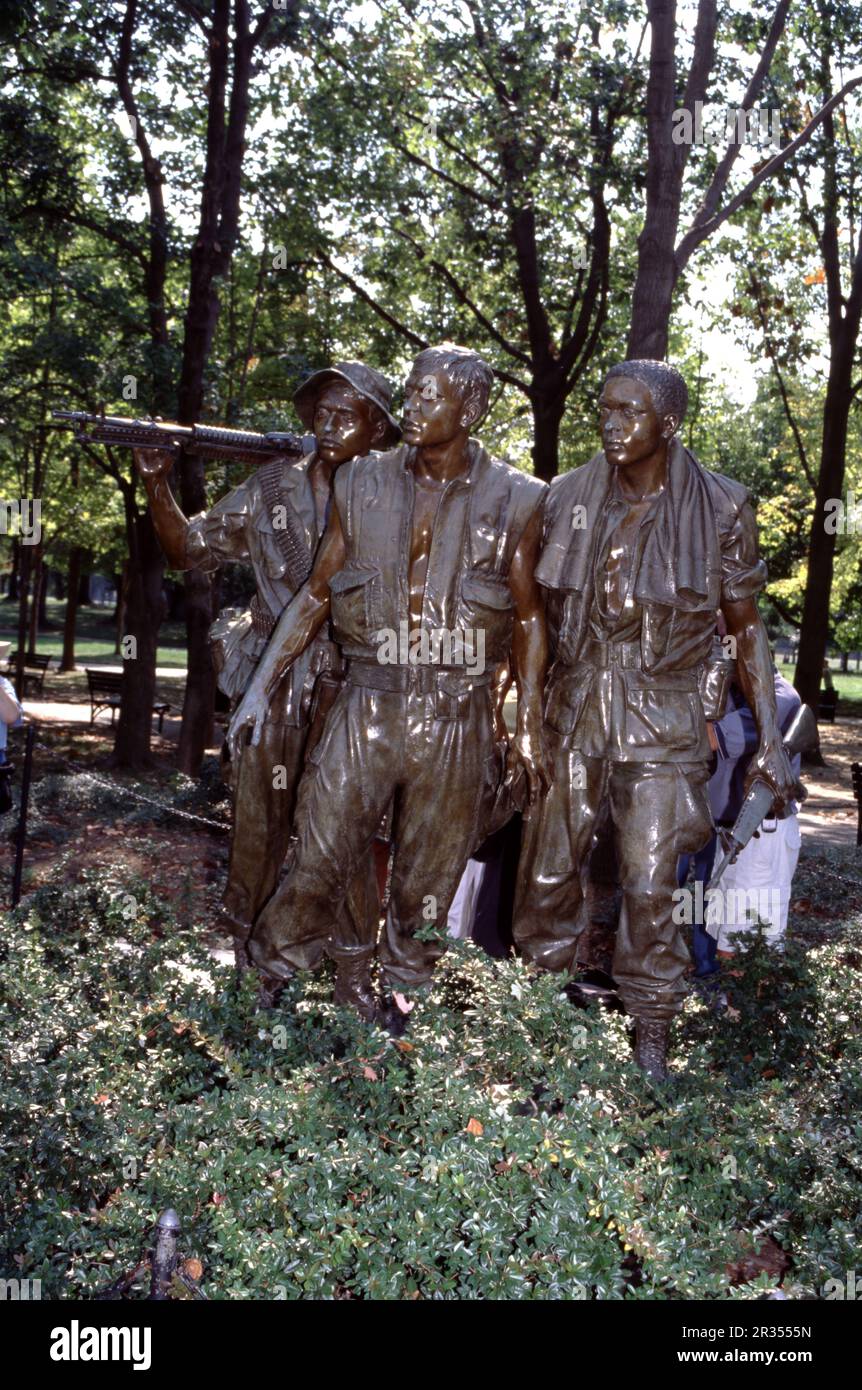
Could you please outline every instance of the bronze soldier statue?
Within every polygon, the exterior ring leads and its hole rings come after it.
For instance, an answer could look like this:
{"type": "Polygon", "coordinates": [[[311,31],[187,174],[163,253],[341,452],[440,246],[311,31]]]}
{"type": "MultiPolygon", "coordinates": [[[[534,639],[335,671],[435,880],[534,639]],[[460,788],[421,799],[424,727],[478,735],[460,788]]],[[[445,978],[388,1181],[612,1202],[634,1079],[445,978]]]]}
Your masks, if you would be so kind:
{"type": "Polygon", "coordinates": [[[333,634],[348,661],[346,678],[300,790],[296,819],[297,840],[288,874],[258,919],[248,951],[266,978],[284,980],[297,968],[314,968],[329,947],[333,905],[343,901],[350,874],[367,852],[381,817],[394,797],[394,852],[389,909],[379,952],[384,978],[397,991],[425,984],[445,946],[445,917],[468,857],[478,842],[499,788],[500,761],[495,752],[493,682],[497,669],[511,654],[519,693],[518,729],[510,755],[534,799],[547,780],[541,750],[541,703],[546,647],[542,598],[534,578],[544,484],[489,455],[469,433],[486,413],[493,375],[481,356],[446,343],[418,355],[406,385],[402,447],[355,460],[337,472],[330,521],[309,580],[282,618],[230,726],[232,741],[251,723],[255,742],[262,736],[271,686],[298,662],[331,612],[333,634]],[[482,648],[482,663],[456,658],[482,648]],[[439,931],[416,933],[434,919],[439,931]]]}
{"type": "MultiPolygon", "coordinates": [[[[257,586],[250,609],[238,616],[233,609],[216,620],[211,631],[220,687],[235,702],[243,693],[278,618],[308,576],[325,525],[336,471],[355,455],[390,446],[400,438],[400,428],[391,413],[391,387],[381,374],[359,362],[347,362],[313,373],[297,390],[293,401],[303,425],[315,434],[316,448],[298,463],[267,462],[207,512],[187,520],[174,499],[167,478],[174,457],[168,453],[135,453],[136,461],[147,488],[154,524],[171,568],[213,570],[226,562],[250,562],[257,586]]],[[[338,687],[343,662],[326,626],[321,628],[308,648],[274,689],[256,745],[234,743],[232,765],[234,811],[224,908],[234,933],[238,964],[246,964],[245,943],[256,916],[273,891],[286,854],[310,730],[316,726],[315,709],[338,687]]],[[[357,1004],[351,981],[351,953],[376,935],[380,909],[370,857],[366,869],[355,878],[348,910],[342,913],[340,935],[347,954],[341,987],[346,1001],[357,1004]]]]}
{"type": "Polygon", "coordinates": [[[756,521],[744,486],[702,467],[677,436],[687,408],[687,389],[679,372],[659,361],[628,361],[610,369],[599,401],[603,450],[583,466],[553,480],[544,509],[543,549],[535,576],[545,588],[552,666],[546,691],[545,728],[553,779],[550,791],[526,819],[513,931],[523,954],[544,969],[571,969],[583,920],[583,874],[599,812],[606,799],[614,829],[623,902],[612,967],[621,998],[636,1022],[636,1062],[654,1078],[665,1079],[668,1026],[681,1005],[688,952],[672,914],[678,857],[701,848],[712,831],[706,788],[710,748],[698,681],[710,653],[718,607],[736,644],[739,679],[759,726],[760,747],[749,774],[767,780],[779,805],[801,794],[778,729],[769,647],[755,599],[767,576],[758,554],[756,521]]]}

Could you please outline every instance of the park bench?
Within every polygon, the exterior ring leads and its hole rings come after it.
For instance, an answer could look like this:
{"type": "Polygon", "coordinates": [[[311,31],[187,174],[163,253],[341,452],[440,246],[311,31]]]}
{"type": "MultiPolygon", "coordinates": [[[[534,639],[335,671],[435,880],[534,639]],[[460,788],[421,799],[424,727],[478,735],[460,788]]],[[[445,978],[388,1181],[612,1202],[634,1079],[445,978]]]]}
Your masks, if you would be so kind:
{"type": "MultiPolygon", "coordinates": [[[[98,713],[103,710],[110,710],[112,726],[116,712],[119,708],[122,689],[123,677],[122,672],[110,672],[98,669],[84,668],[88,682],[91,707],[91,716],[90,723],[93,724],[98,713]]],[[[160,702],[153,705],[153,713],[158,716],[158,732],[162,733],[164,717],[171,709],[170,703],[160,702]]]]}
{"type": "MultiPolygon", "coordinates": [[[[42,698],[45,675],[49,668],[52,660],[51,655],[28,655],[24,656],[23,665],[24,671],[23,682],[25,695],[28,683],[32,684],[38,697],[42,698]]],[[[9,656],[6,669],[6,675],[14,678],[17,670],[18,652],[14,651],[9,656]]]]}
{"type": "Polygon", "coordinates": [[[835,720],[838,698],[838,692],[833,688],[822,690],[820,694],[818,708],[818,718],[819,722],[828,722],[834,724],[835,720]]]}

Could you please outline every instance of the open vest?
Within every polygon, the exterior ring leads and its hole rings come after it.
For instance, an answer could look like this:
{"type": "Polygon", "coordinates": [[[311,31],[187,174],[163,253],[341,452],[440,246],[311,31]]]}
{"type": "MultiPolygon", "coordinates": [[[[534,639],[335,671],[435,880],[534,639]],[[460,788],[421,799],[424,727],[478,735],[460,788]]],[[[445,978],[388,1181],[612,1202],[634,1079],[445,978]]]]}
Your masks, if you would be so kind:
{"type": "MultiPolygon", "coordinates": [[[[451,480],[441,492],[429,553],[422,611],[422,629],[451,632],[453,651],[459,642],[474,645],[476,633],[483,632],[485,664],[492,669],[509,656],[514,620],[514,602],[508,579],[512,558],[527,524],[545,489],[544,483],[499,460],[491,458],[477,441],[469,440],[469,472],[451,480]]],[[[339,469],[335,479],[335,499],[346,543],[345,566],[330,579],[333,636],[349,659],[376,660],[384,633],[410,629],[409,564],[415,484],[412,465],[413,450],[405,444],[389,452],[371,454],[339,469]]]]}
{"type": "MultiPolygon", "coordinates": [[[[217,516],[220,509],[231,512],[232,498],[241,494],[246,511],[244,547],[255,574],[256,593],[248,610],[224,609],[209,630],[219,687],[233,702],[242,697],[279,617],[309,574],[319,541],[314,495],[308,473],[315,456],[312,452],[297,464],[265,463],[240,490],[224,499],[210,514],[214,535],[218,536],[217,516]],[[285,545],[285,532],[292,536],[291,544],[285,545]]],[[[343,662],[326,626],[284,675],[272,700],[270,720],[300,727],[308,720],[315,681],[322,672],[340,672],[343,662]]]]}

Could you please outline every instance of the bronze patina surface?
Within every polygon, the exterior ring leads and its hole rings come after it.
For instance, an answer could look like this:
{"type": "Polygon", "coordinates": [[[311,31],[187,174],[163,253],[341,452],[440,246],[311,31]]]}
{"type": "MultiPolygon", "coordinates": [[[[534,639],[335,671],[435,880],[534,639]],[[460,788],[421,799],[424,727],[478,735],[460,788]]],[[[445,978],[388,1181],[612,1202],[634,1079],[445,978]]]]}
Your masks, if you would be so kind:
{"type": "Polygon", "coordinates": [[[251,724],[255,741],[266,726],[267,691],[304,653],[327,618],[347,661],[347,676],[300,789],[296,820],[297,839],[288,874],[258,919],[249,946],[250,956],[268,978],[285,978],[296,968],[311,968],[329,951],[333,905],[342,902],[355,865],[366,856],[380,818],[394,798],[394,857],[389,908],[379,956],[388,983],[403,988],[425,983],[445,946],[445,919],[458,882],[494,804],[502,771],[495,744],[493,682],[499,666],[511,657],[519,689],[518,731],[512,747],[512,770],[520,764],[533,799],[548,782],[541,749],[541,701],[546,649],[543,604],[534,576],[544,484],[489,455],[469,433],[487,408],[492,372],[477,354],[445,344],[419,354],[406,385],[402,447],[359,458],[337,472],[329,524],[309,580],[282,618],[230,727],[233,741],[251,724]],[[429,921],[443,928],[426,940],[429,921]]]}
{"type": "MultiPolygon", "coordinates": [[[[222,564],[239,561],[252,565],[257,590],[248,611],[223,613],[210,631],[220,687],[235,702],[242,696],[279,616],[307,578],[325,526],[335,471],[355,455],[395,441],[401,431],[390,412],[391,388],[380,374],[360,363],[346,363],[314,373],[296,393],[297,413],[318,441],[315,450],[297,463],[267,462],[207,512],[185,520],[166,482],[172,457],[149,454],[135,455],[149,494],[154,524],[172,568],[213,570],[222,564]]],[[[239,960],[255,917],[273,892],[287,849],[316,707],[342,674],[343,660],[326,624],[274,690],[259,742],[253,746],[242,741],[235,745],[231,776],[234,806],[225,910],[233,925],[239,960]]],[[[377,931],[378,903],[370,859],[351,889],[349,905],[339,919],[338,939],[348,946],[359,946],[377,931]]]]}
{"type": "Polygon", "coordinates": [[[754,599],[767,578],[758,555],[756,521],[744,487],[701,466],[676,435],[686,410],[687,392],[681,376],[662,362],[629,362],[610,370],[600,401],[603,450],[583,466],[554,480],[544,503],[543,550],[535,575],[545,590],[552,665],[545,697],[545,735],[553,773],[551,789],[526,818],[513,930],[522,953],[545,969],[571,969],[585,918],[582,908],[584,871],[600,811],[607,810],[612,820],[623,900],[612,971],[627,1009],[638,1021],[638,1060],[653,1076],[663,1076],[667,1027],[683,998],[688,951],[672,913],[679,854],[699,850],[712,832],[706,790],[709,741],[698,688],[700,672],[711,651],[718,608],[737,647],[739,677],[757,720],[761,743],[749,775],[767,779],[780,806],[799,792],[777,727],[769,645],[754,599]]]}

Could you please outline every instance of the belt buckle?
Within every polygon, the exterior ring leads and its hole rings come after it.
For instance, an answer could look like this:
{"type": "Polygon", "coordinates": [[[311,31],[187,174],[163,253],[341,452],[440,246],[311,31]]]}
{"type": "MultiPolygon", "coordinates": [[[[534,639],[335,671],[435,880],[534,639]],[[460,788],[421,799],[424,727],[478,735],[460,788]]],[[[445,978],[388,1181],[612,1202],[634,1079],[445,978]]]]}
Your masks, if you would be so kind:
{"type": "Polygon", "coordinates": [[[436,671],[431,667],[424,664],[415,664],[410,667],[410,685],[418,695],[427,695],[436,691],[436,671]]]}

